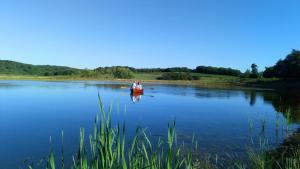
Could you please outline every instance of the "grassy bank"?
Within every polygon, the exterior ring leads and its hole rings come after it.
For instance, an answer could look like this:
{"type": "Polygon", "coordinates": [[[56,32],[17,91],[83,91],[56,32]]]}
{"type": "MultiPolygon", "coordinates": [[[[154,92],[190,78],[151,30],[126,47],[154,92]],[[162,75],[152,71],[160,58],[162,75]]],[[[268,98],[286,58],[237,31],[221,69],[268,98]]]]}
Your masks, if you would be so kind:
{"type": "Polygon", "coordinates": [[[64,76],[37,76],[15,75],[0,75],[0,80],[44,80],[55,81],[78,80],[88,80],[111,81],[118,81],[131,82],[134,80],[139,80],[143,82],[154,82],[171,84],[184,85],[193,85],[202,87],[217,88],[253,88],[274,89],[283,89],[287,88],[291,89],[300,90],[300,80],[295,79],[293,80],[285,80],[274,78],[263,79],[265,78],[258,79],[244,78],[234,76],[220,75],[212,75],[208,74],[192,73],[193,76],[199,77],[199,80],[190,80],[192,81],[184,80],[158,80],[156,79],[162,75],[162,73],[134,73],[134,78],[130,79],[117,79],[110,75],[102,75],[95,77],[84,77],[76,75],[64,76]]]}

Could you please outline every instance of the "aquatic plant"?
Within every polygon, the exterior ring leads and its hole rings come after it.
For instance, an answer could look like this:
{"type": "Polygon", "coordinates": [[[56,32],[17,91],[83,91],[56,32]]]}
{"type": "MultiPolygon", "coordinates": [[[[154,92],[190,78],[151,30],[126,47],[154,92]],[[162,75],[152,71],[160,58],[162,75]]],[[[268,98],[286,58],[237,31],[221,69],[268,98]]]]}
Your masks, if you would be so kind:
{"type": "Polygon", "coordinates": [[[288,154],[288,158],[286,155],[278,154],[280,152],[276,152],[276,150],[271,150],[273,151],[267,150],[263,150],[265,151],[260,150],[256,151],[253,149],[249,149],[248,152],[248,157],[249,157],[247,165],[242,163],[239,164],[237,168],[243,168],[264,169],[299,169],[300,167],[300,148],[295,148],[292,153],[288,154]],[[280,156],[280,158],[276,158],[275,156],[280,156]],[[249,167],[244,167],[247,166],[249,167]]]}
{"type": "MultiPolygon", "coordinates": [[[[280,159],[275,159],[270,151],[269,142],[264,136],[259,139],[259,149],[248,148],[248,160],[244,162],[240,161],[233,161],[233,165],[223,165],[217,154],[213,156],[209,155],[200,157],[198,151],[198,143],[193,135],[191,142],[192,147],[187,147],[184,143],[178,144],[175,121],[168,124],[167,137],[159,137],[156,142],[150,136],[146,130],[138,126],[131,141],[126,138],[126,126],[124,121],[123,123],[117,122],[114,127],[111,122],[111,106],[108,112],[105,112],[100,96],[98,96],[100,113],[95,118],[92,132],[86,140],[84,128],[80,128],[80,134],[79,147],[76,154],[72,158],[72,162],[71,166],[65,166],[64,141],[64,132],[61,133],[62,142],[61,157],[56,159],[54,153],[52,146],[52,140],[50,136],[50,152],[46,158],[45,169],[54,169],[59,168],[59,163],[61,169],[69,168],[74,169],[201,169],[233,168],[242,169],[250,168],[257,169],[271,169],[275,168],[286,169],[300,169],[300,148],[296,149],[293,153],[287,157],[283,157],[280,159]],[[87,145],[85,141],[89,140],[87,145]],[[89,150],[85,149],[89,146],[89,150]]],[[[261,120],[262,130],[265,130],[266,120],[261,120]]],[[[248,120],[250,130],[254,128],[252,120],[248,120]]],[[[27,168],[32,169],[36,168],[31,164],[27,168]]]]}
{"type": "Polygon", "coordinates": [[[285,112],[286,116],[286,131],[288,134],[290,124],[292,123],[291,110],[289,107],[285,112]]]}
{"type": "Polygon", "coordinates": [[[254,125],[253,120],[249,119],[248,120],[248,126],[250,130],[252,130],[254,125]]]}
{"type": "MultiPolygon", "coordinates": [[[[161,137],[154,143],[145,129],[137,126],[133,139],[129,142],[127,142],[125,128],[125,123],[118,123],[114,127],[111,122],[111,107],[107,113],[104,110],[103,105],[99,95],[100,114],[96,116],[93,127],[93,131],[89,136],[89,152],[86,148],[85,137],[85,130],[80,127],[80,134],[79,147],[77,153],[72,157],[73,159],[71,169],[78,169],[140,169],[144,168],[153,169],[191,169],[196,168],[194,153],[191,149],[187,150],[186,149],[183,144],[177,144],[176,123],[172,122],[168,124],[168,128],[166,140],[161,137]]],[[[46,169],[56,169],[59,163],[56,160],[52,147],[50,145],[50,152],[46,159],[46,169]]],[[[62,169],[66,168],[65,163],[64,150],[62,147],[61,154],[61,167],[62,169]]],[[[64,135],[62,131],[61,135],[62,137],[62,146],[63,144],[63,139],[64,135]]],[[[28,167],[34,169],[33,164],[28,167]]]]}
{"type": "MultiPolygon", "coordinates": [[[[281,143],[284,145],[281,145],[275,149],[270,148],[268,139],[264,135],[260,135],[259,140],[258,148],[249,147],[247,152],[248,156],[248,160],[244,163],[238,162],[235,163],[235,168],[242,169],[246,168],[261,169],[300,169],[300,153],[299,138],[296,133],[295,135],[289,136],[292,138],[285,138],[288,140],[287,143],[281,143]]],[[[291,123],[291,114],[292,112],[290,108],[283,111],[286,115],[286,119],[282,118],[282,129],[285,129],[287,137],[289,130],[289,126],[291,123]]],[[[279,116],[280,115],[276,114],[276,133],[278,132],[279,122],[279,116]]],[[[266,122],[265,120],[261,120],[262,130],[264,130],[266,122]]],[[[252,128],[254,126],[249,125],[249,128],[252,128]]]]}

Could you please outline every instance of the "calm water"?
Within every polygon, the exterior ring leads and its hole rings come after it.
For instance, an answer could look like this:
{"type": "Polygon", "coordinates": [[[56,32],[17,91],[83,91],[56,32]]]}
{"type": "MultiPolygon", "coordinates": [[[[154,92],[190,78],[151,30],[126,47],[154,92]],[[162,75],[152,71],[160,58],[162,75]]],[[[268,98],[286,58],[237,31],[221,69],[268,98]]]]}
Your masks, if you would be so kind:
{"type": "Polygon", "coordinates": [[[276,147],[289,135],[282,128],[283,123],[286,123],[286,114],[280,112],[289,107],[293,112],[290,127],[290,134],[299,127],[300,117],[300,97],[292,93],[284,93],[271,91],[239,90],[231,90],[209,89],[182,86],[151,84],[145,84],[145,95],[140,97],[132,98],[128,90],[128,84],[101,82],[47,82],[25,81],[0,81],[0,168],[7,169],[16,169],[24,164],[24,160],[37,161],[49,153],[49,137],[52,136],[52,144],[58,156],[61,143],[60,131],[64,130],[64,147],[67,161],[70,162],[71,156],[76,152],[79,138],[79,128],[84,127],[87,133],[91,130],[94,118],[99,109],[97,97],[98,91],[106,107],[113,104],[113,121],[125,120],[129,138],[138,124],[144,127],[154,135],[165,136],[167,129],[167,122],[176,119],[178,136],[180,140],[188,142],[195,133],[201,152],[217,154],[221,157],[227,153],[242,159],[245,155],[247,146],[258,146],[259,138],[268,138],[270,147],[276,147]],[[253,122],[254,128],[250,129],[249,124],[253,122]],[[277,122],[279,127],[275,128],[277,122]]]}

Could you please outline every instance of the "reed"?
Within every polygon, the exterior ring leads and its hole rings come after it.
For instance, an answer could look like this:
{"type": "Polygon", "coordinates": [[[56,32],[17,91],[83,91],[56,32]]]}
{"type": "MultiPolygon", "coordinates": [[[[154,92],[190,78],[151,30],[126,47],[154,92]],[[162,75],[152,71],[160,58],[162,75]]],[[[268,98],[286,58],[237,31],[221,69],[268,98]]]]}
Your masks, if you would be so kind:
{"type": "MultiPolygon", "coordinates": [[[[93,131],[89,136],[89,152],[86,148],[85,137],[85,130],[81,127],[80,134],[79,147],[76,154],[73,156],[72,169],[141,169],[145,168],[150,169],[192,169],[196,168],[195,159],[192,149],[186,150],[183,144],[177,144],[176,124],[175,122],[169,123],[166,140],[160,138],[154,142],[150,137],[146,130],[140,127],[137,127],[133,139],[129,142],[127,142],[126,135],[126,127],[125,123],[117,123],[116,126],[112,126],[110,114],[112,109],[110,107],[108,112],[103,111],[105,110],[99,95],[99,101],[100,113],[96,116],[93,127],[93,131]]],[[[46,159],[46,169],[56,169],[59,163],[55,161],[55,157],[51,145],[50,148],[50,152],[46,159]]],[[[62,147],[60,161],[62,169],[67,168],[65,165],[64,149],[62,147]]],[[[63,139],[64,135],[62,131],[61,135],[62,137],[62,146],[63,144],[63,139]]],[[[32,169],[34,168],[31,164],[28,168],[32,169]]]]}
{"type": "Polygon", "coordinates": [[[294,169],[298,168],[299,169],[300,167],[300,148],[299,150],[293,153],[292,157],[289,157],[284,160],[284,168],[287,169],[294,169]]]}
{"type": "Polygon", "coordinates": [[[248,126],[250,130],[252,130],[254,125],[253,122],[253,120],[249,119],[248,120],[248,126]]]}
{"type": "MultiPolygon", "coordinates": [[[[300,169],[300,150],[299,143],[295,143],[295,145],[291,145],[288,147],[285,146],[278,149],[272,150],[269,146],[269,141],[264,135],[260,135],[259,142],[259,148],[257,149],[252,148],[248,148],[248,160],[244,163],[239,162],[235,163],[235,168],[239,168],[242,169],[246,168],[255,169],[300,169]]],[[[282,130],[286,132],[287,137],[289,133],[289,127],[292,122],[292,112],[290,108],[288,108],[282,111],[286,114],[286,119],[282,118],[282,130]]],[[[276,114],[276,133],[278,132],[279,124],[279,114],[276,114]]],[[[262,131],[264,131],[266,122],[265,120],[261,120],[262,131]]],[[[249,125],[249,129],[252,129],[253,126],[249,125]]]]}
{"type": "Polygon", "coordinates": [[[285,112],[286,116],[286,131],[288,135],[289,129],[290,124],[291,126],[292,120],[291,114],[291,110],[289,107],[288,110],[287,108],[285,112]]]}
{"type": "MultiPolygon", "coordinates": [[[[99,113],[96,115],[93,126],[93,130],[86,139],[85,129],[80,128],[80,138],[77,153],[72,156],[72,162],[71,166],[65,166],[64,141],[64,132],[61,133],[62,142],[61,157],[56,159],[52,147],[52,141],[50,136],[50,151],[48,155],[45,159],[45,169],[65,168],[76,169],[201,169],[233,168],[242,169],[250,168],[257,169],[270,169],[276,167],[282,169],[300,169],[300,148],[294,152],[291,156],[282,158],[280,161],[271,157],[269,151],[270,149],[268,141],[264,136],[259,139],[259,150],[249,148],[248,153],[248,159],[246,162],[234,161],[232,166],[225,166],[220,162],[218,155],[200,157],[198,150],[198,143],[193,135],[192,140],[192,146],[187,147],[184,143],[179,144],[177,139],[176,126],[175,122],[168,123],[167,138],[159,137],[156,142],[150,136],[146,130],[140,127],[136,128],[134,137],[129,141],[126,137],[126,126],[124,121],[123,123],[117,122],[114,127],[111,122],[111,105],[108,111],[104,111],[104,106],[98,94],[99,106],[99,113]],[[88,140],[88,144],[84,141],[88,140]]],[[[262,132],[265,130],[266,120],[261,120],[262,132]]],[[[248,120],[249,129],[252,130],[254,125],[252,120],[248,120]]],[[[289,109],[288,111],[287,120],[291,117],[289,109]]],[[[35,168],[32,164],[27,167],[31,169],[35,168]]]]}
{"type": "Polygon", "coordinates": [[[283,156],[279,159],[275,159],[271,153],[267,151],[256,151],[253,149],[249,149],[248,153],[249,159],[248,165],[242,164],[238,166],[249,166],[243,168],[264,169],[299,169],[300,167],[300,150],[299,148],[292,151],[294,152],[288,155],[290,157],[285,157],[283,156]]]}

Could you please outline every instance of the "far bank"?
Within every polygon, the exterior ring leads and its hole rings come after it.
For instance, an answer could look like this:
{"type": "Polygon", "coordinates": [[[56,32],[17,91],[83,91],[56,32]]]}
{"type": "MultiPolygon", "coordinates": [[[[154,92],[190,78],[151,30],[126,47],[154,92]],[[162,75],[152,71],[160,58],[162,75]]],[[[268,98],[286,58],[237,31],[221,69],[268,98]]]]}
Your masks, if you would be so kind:
{"type": "Polygon", "coordinates": [[[108,81],[123,82],[132,83],[133,81],[150,82],[160,83],[164,84],[185,85],[189,85],[210,88],[234,88],[238,89],[243,88],[251,88],[271,90],[279,89],[282,90],[293,90],[300,91],[300,79],[293,79],[263,78],[256,79],[231,76],[221,75],[199,74],[195,74],[193,75],[198,76],[199,80],[158,80],[157,78],[161,76],[161,73],[135,73],[134,78],[130,79],[121,79],[113,78],[112,76],[106,75],[95,77],[68,76],[38,76],[16,75],[0,75],[0,80],[30,80],[53,81],[84,81],[88,80],[101,81],[108,81]]]}

